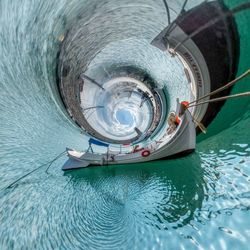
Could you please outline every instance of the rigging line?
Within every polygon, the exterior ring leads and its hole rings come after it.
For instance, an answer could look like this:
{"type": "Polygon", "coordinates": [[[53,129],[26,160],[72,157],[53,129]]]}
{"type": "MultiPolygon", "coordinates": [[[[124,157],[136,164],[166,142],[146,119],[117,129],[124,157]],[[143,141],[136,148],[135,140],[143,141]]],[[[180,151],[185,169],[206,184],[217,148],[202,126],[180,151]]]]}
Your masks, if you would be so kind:
{"type": "Polygon", "coordinates": [[[104,106],[93,106],[86,108],[82,108],[82,110],[83,112],[89,110],[93,109],[104,108],[104,106]]]}
{"type": "Polygon", "coordinates": [[[168,21],[168,25],[170,25],[171,21],[170,14],[169,6],[168,5],[167,0],[163,0],[163,4],[164,3],[167,14],[168,21]]]}
{"type": "Polygon", "coordinates": [[[189,108],[201,105],[208,103],[211,103],[225,100],[241,97],[246,96],[250,96],[250,91],[248,92],[246,92],[232,95],[223,97],[216,98],[205,101],[190,105],[187,107],[189,108]]]}
{"type": "Polygon", "coordinates": [[[213,19],[209,21],[203,25],[199,28],[197,29],[180,42],[171,50],[171,54],[175,54],[175,51],[188,40],[190,39],[199,33],[208,28],[212,26],[221,20],[223,16],[223,18],[228,17],[237,13],[245,10],[250,8],[250,2],[246,2],[248,3],[244,3],[228,11],[225,11],[224,15],[220,15],[222,16],[213,19]]]}
{"type": "MultiPolygon", "coordinates": [[[[177,25],[176,21],[183,13],[185,9],[186,5],[188,1],[189,0],[185,0],[179,13],[174,21],[170,23],[169,27],[167,29],[166,33],[166,37],[172,32],[177,25]]],[[[207,0],[202,3],[203,4],[207,2],[207,1],[207,0]]]]}
{"type": "Polygon", "coordinates": [[[95,110],[90,110],[91,113],[87,116],[89,117],[84,118],[87,120],[95,113],[95,110]],[[91,111],[92,111],[93,112],[91,112],[91,111]]]}
{"type": "Polygon", "coordinates": [[[225,85],[205,95],[189,103],[190,104],[192,104],[201,100],[207,97],[211,96],[220,92],[234,85],[242,79],[249,75],[250,73],[250,69],[248,69],[248,70],[238,77],[232,81],[225,85]]]}
{"type": "Polygon", "coordinates": [[[13,187],[13,185],[17,183],[21,180],[33,173],[43,167],[47,165],[47,164],[51,164],[52,163],[63,155],[66,151],[64,151],[61,153],[53,159],[53,160],[43,164],[39,166],[33,170],[27,173],[16,180],[3,189],[1,190],[5,190],[13,187]]]}
{"type": "MultiPolygon", "coordinates": [[[[192,14],[194,13],[191,11],[186,14],[186,16],[182,16],[183,12],[184,13],[186,5],[188,1],[189,0],[185,0],[179,13],[175,20],[170,24],[166,31],[165,38],[167,42],[168,40],[168,38],[167,38],[176,27],[177,25],[176,21],[177,21],[178,18],[180,23],[181,22],[185,19],[183,18],[185,18],[191,15],[192,14]]],[[[204,5],[209,1],[207,0],[203,1],[199,6],[200,7],[204,5]]]]}
{"type": "Polygon", "coordinates": [[[89,81],[94,84],[100,88],[104,91],[105,91],[105,90],[102,85],[90,77],[86,75],[83,73],[79,76],[84,80],[85,80],[85,79],[89,81]]]}
{"type": "Polygon", "coordinates": [[[112,78],[110,74],[107,69],[103,66],[102,67],[103,69],[110,79],[111,78],[112,78]]]}

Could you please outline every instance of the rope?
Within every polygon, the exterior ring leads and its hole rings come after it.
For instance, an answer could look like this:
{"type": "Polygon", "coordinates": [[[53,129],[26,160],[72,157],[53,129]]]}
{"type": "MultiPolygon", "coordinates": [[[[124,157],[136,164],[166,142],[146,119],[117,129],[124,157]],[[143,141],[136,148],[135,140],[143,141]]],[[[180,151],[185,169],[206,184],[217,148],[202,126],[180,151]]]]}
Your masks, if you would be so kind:
{"type": "MultiPolygon", "coordinates": [[[[250,91],[248,92],[240,93],[232,95],[221,97],[216,98],[208,100],[201,102],[197,102],[207,97],[209,97],[222,91],[234,85],[242,79],[249,75],[250,73],[250,69],[248,69],[248,70],[238,77],[232,81],[225,85],[193,101],[185,105],[185,109],[190,109],[188,108],[194,107],[205,104],[210,103],[227,100],[230,99],[242,97],[246,96],[250,96],[250,91]]],[[[193,120],[200,129],[202,132],[206,134],[207,130],[203,124],[196,120],[195,120],[193,116],[193,120]]]]}
{"type": "Polygon", "coordinates": [[[53,159],[49,164],[49,165],[45,171],[48,175],[48,171],[51,166],[53,163],[64,155],[66,151],[65,151],[60,154],[55,158],[54,157],[54,161],[53,159]]]}
{"type": "Polygon", "coordinates": [[[47,165],[48,164],[50,164],[48,168],[46,170],[46,174],[48,169],[52,164],[53,163],[58,159],[63,156],[63,154],[67,151],[64,151],[61,153],[52,160],[46,163],[39,166],[33,170],[22,176],[10,184],[6,187],[5,186],[4,190],[14,187],[12,186],[14,185],[20,181],[21,180],[35,172],[41,168],[47,165]]]}
{"type": "Polygon", "coordinates": [[[207,128],[200,122],[195,119],[194,116],[192,116],[194,123],[199,127],[202,132],[202,133],[206,134],[207,132],[207,128]]]}
{"type": "Polygon", "coordinates": [[[246,96],[250,96],[250,91],[248,92],[246,92],[232,95],[223,97],[216,98],[202,102],[196,103],[197,104],[188,105],[188,109],[189,108],[205,104],[207,103],[211,103],[225,100],[241,97],[246,96]]]}
{"type": "Polygon", "coordinates": [[[236,84],[236,83],[250,74],[250,69],[247,70],[247,71],[232,81],[225,85],[205,95],[189,103],[190,104],[192,104],[201,100],[207,97],[211,96],[220,92],[236,84]]]}

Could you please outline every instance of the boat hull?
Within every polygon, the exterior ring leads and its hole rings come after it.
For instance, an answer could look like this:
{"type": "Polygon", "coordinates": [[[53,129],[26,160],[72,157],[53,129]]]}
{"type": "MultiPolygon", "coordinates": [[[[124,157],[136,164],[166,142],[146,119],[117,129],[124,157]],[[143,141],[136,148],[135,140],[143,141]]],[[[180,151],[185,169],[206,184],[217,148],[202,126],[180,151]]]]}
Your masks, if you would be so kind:
{"type": "Polygon", "coordinates": [[[167,131],[161,139],[159,144],[154,143],[154,146],[150,145],[147,147],[136,152],[132,152],[124,154],[101,154],[86,152],[80,152],[73,149],[67,149],[68,157],[73,161],[66,162],[63,168],[64,172],[66,170],[86,167],[89,165],[101,165],[124,164],[137,163],[150,161],[157,160],[168,157],[175,156],[184,152],[191,152],[195,150],[196,142],[196,131],[192,116],[188,110],[186,110],[182,118],[181,123],[178,129],[172,134],[168,136],[167,131]]]}

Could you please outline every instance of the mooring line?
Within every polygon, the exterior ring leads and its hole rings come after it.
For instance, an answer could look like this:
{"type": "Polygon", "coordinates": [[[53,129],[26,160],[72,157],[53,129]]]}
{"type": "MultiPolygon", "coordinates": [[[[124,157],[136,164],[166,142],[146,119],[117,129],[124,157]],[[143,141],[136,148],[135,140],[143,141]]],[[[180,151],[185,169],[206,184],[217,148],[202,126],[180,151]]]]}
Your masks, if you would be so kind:
{"type": "Polygon", "coordinates": [[[222,91],[229,88],[230,87],[234,85],[242,79],[249,75],[250,75],[250,69],[248,69],[248,70],[238,77],[232,81],[225,85],[205,95],[189,103],[190,104],[196,103],[201,100],[207,97],[209,97],[222,91]]]}
{"type": "Polygon", "coordinates": [[[46,173],[48,173],[47,171],[50,166],[58,159],[64,155],[66,151],[64,151],[58,155],[52,160],[46,163],[39,166],[33,170],[22,176],[10,184],[6,187],[1,190],[5,190],[11,188],[17,183],[21,180],[35,172],[45,166],[49,164],[49,166],[46,170],[46,173]]]}
{"type": "Polygon", "coordinates": [[[232,95],[228,96],[221,97],[212,99],[206,101],[200,102],[190,105],[188,105],[188,109],[189,108],[205,104],[210,103],[226,100],[245,96],[250,96],[250,91],[248,92],[246,92],[232,95]]]}
{"type": "MultiPolygon", "coordinates": [[[[242,79],[249,75],[250,73],[250,69],[249,69],[232,81],[225,85],[193,101],[189,103],[187,102],[182,102],[184,106],[182,107],[185,109],[187,109],[201,105],[209,103],[217,102],[226,100],[231,99],[247,96],[250,96],[250,91],[245,92],[221,97],[215,98],[200,102],[198,102],[207,97],[210,97],[215,94],[219,93],[224,90],[234,85],[242,79]]],[[[198,121],[193,117],[193,120],[200,129],[202,132],[206,134],[207,129],[205,127],[202,123],[198,121]]]]}
{"type": "Polygon", "coordinates": [[[49,164],[49,165],[45,171],[48,175],[48,171],[50,167],[51,167],[54,162],[63,156],[65,156],[63,155],[67,152],[65,151],[64,151],[60,154],[55,158],[54,157],[54,161],[53,159],[49,164]]]}

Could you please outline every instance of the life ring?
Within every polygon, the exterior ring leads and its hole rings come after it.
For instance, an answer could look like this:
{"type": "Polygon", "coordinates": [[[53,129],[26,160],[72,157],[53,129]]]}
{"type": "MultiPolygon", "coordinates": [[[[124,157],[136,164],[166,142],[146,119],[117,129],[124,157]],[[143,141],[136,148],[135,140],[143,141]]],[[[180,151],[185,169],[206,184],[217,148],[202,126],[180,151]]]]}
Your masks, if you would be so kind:
{"type": "Polygon", "coordinates": [[[148,150],[144,150],[143,152],[142,150],[141,156],[144,157],[148,157],[150,155],[150,151],[148,150]]]}

